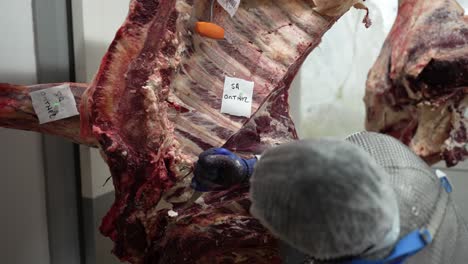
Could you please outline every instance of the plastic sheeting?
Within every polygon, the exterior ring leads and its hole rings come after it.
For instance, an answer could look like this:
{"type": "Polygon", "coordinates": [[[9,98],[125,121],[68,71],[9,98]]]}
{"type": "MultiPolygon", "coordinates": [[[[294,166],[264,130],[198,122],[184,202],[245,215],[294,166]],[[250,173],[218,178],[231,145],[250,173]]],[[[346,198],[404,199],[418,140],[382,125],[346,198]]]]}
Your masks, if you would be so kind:
{"type": "MultiPolygon", "coordinates": [[[[296,117],[296,122],[299,134],[303,138],[310,138],[324,136],[344,137],[352,132],[364,130],[365,106],[363,102],[366,81],[368,72],[377,58],[384,41],[393,24],[396,17],[398,1],[382,0],[369,0],[365,2],[369,9],[373,25],[367,30],[361,20],[366,16],[363,10],[352,9],[338,21],[336,25],[326,34],[321,44],[308,58],[304,64],[299,76],[300,98],[299,109],[293,109],[293,113],[300,112],[296,117]]],[[[459,0],[459,4],[468,9],[468,0],[459,0]]]]}

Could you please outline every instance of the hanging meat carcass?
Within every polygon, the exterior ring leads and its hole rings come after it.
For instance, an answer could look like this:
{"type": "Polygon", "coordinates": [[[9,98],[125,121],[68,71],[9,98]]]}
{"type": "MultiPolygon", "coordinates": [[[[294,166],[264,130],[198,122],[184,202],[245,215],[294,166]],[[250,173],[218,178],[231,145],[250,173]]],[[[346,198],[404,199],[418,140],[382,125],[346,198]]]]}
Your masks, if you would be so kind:
{"type": "Polygon", "coordinates": [[[400,1],[397,19],[368,78],[365,100],[367,108],[367,129],[392,135],[407,144],[419,155],[431,163],[444,159],[448,166],[454,166],[468,155],[468,17],[464,15],[464,10],[457,2],[445,0],[428,1],[420,0],[400,1]]]}

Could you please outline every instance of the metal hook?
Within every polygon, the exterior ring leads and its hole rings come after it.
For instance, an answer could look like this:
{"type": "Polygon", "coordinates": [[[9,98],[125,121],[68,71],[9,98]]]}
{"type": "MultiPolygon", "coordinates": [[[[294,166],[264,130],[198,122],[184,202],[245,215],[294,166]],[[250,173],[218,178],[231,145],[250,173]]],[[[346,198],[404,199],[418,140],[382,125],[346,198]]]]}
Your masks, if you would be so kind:
{"type": "Polygon", "coordinates": [[[210,20],[208,21],[212,22],[213,19],[214,5],[215,0],[211,0],[210,15],[210,20]]]}
{"type": "Polygon", "coordinates": [[[215,0],[211,0],[210,13],[210,17],[209,22],[207,22],[199,21],[195,23],[195,31],[200,35],[204,37],[210,38],[212,39],[221,40],[225,39],[225,32],[223,28],[216,24],[212,22],[213,18],[215,0]]]}

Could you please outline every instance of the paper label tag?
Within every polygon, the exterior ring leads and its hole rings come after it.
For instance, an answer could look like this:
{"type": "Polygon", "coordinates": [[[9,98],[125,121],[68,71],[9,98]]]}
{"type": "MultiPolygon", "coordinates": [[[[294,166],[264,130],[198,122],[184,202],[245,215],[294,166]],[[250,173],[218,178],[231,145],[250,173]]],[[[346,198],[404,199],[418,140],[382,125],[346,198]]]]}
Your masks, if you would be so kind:
{"type": "Polygon", "coordinates": [[[79,113],[76,106],[76,102],[72,93],[69,85],[66,84],[58,86],[29,93],[32,100],[33,107],[38,117],[40,124],[43,124],[63,119],[74,116],[79,115],[79,113]]]}
{"type": "Polygon", "coordinates": [[[242,79],[227,77],[226,75],[224,86],[224,91],[222,100],[221,113],[229,114],[237,116],[251,117],[252,100],[254,86],[254,82],[247,81],[242,79]]]}
{"type": "Polygon", "coordinates": [[[217,0],[218,3],[229,13],[231,17],[233,17],[237,11],[240,4],[240,0],[217,0]]]}

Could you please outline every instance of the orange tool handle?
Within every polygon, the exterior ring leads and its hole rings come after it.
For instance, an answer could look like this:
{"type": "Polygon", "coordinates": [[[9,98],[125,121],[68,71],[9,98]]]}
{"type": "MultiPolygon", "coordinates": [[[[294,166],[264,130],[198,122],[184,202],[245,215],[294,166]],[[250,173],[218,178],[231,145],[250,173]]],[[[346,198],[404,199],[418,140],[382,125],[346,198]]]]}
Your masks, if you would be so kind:
{"type": "Polygon", "coordinates": [[[196,22],[195,27],[195,31],[200,35],[209,38],[213,39],[220,40],[224,39],[225,35],[225,31],[223,28],[216,24],[208,22],[196,22]]]}

